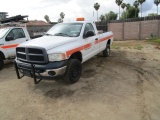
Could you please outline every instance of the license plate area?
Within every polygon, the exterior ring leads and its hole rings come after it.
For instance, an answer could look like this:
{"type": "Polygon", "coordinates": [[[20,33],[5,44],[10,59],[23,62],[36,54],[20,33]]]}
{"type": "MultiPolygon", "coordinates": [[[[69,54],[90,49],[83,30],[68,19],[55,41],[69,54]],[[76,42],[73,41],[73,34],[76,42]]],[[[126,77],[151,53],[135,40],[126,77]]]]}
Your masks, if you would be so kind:
{"type": "Polygon", "coordinates": [[[26,76],[32,77],[31,71],[29,70],[23,70],[23,74],[26,76]]]}

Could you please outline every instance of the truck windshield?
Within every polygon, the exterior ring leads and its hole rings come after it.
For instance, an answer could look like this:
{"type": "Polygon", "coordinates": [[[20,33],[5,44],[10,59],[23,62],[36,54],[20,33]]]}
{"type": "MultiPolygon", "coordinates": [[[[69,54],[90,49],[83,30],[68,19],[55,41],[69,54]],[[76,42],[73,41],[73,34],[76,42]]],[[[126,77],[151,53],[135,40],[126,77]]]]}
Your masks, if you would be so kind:
{"type": "Polygon", "coordinates": [[[1,38],[8,32],[9,28],[4,28],[0,29],[0,38],[1,38]]]}
{"type": "Polygon", "coordinates": [[[68,37],[78,37],[80,34],[83,23],[60,23],[62,24],[58,24],[52,27],[46,34],[47,35],[59,36],[68,37]]]}

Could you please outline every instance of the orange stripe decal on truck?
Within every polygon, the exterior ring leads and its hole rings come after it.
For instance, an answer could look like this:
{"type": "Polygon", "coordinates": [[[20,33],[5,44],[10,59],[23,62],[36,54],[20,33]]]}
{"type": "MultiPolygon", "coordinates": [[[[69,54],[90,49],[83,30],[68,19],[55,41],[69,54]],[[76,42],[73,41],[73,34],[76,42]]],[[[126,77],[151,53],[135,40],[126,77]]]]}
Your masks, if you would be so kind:
{"type": "Polygon", "coordinates": [[[6,49],[10,48],[14,48],[18,46],[20,44],[11,44],[13,45],[9,45],[1,46],[1,48],[6,49]]]}
{"type": "Polygon", "coordinates": [[[90,43],[88,44],[87,44],[83,46],[76,48],[73,49],[66,52],[66,55],[69,56],[74,53],[82,50],[87,49],[91,47],[91,43],[90,43]]]}
{"type": "Polygon", "coordinates": [[[108,40],[114,36],[112,35],[107,37],[106,37],[99,40],[95,41],[95,44],[97,44],[103,41],[108,40]]]}
{"type": "MultiPolygon", "coordinates": [[[[76,48],[73,49],[66,52],[66,55],[69,56],[76,52],[86,49],[90,48],[92,45],[90,42],[89,44],[87,44],[83,46],[76,48]]],[[[103,41],[108,40],[114,36],[112,35],[107,37],[106,37],[99,40],[95,41],[95,44],[97,44],[103,41]]]]}
{"type": "Polygon", "coordinates": [[[84,49],[87,49],[91,47],[91,43],[89,44],[84,45],[84,49]]]}

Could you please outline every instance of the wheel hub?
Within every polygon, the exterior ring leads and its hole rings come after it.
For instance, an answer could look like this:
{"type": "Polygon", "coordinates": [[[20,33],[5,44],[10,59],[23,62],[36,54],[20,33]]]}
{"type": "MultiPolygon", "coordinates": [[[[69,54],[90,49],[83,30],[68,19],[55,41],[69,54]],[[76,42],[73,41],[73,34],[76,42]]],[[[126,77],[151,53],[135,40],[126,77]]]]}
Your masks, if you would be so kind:
{"type": "Polygon", "coordinates": [[[72,70],[72,76],[76,78],[76,77],[79,75],[80,71],[78,67],[79,66],[74,66],[72,70]]]}

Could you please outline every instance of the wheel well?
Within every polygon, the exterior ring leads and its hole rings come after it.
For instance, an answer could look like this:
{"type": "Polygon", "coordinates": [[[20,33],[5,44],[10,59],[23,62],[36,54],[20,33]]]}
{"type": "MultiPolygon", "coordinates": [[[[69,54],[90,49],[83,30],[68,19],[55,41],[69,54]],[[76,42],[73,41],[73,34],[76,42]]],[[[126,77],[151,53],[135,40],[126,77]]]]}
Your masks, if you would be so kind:
{"type": "Polygon", "coordinates": [[[110,45],[111,44],[111,40],[109,39],[107,43],[107,45],[110,45]]]}
{"type": "Polygon", "coordinates": [[[75,52],[77,53],[73,53],[70,57],[69,59],[78,59],[81,63],[82,61],[82,56],[81,52],[75,52]]]}
{"type": "Polygon", "coordinates": [[[4,54],[0,51],[0,59],[1,57],[4,61],[5,57],[4,54]]]}

